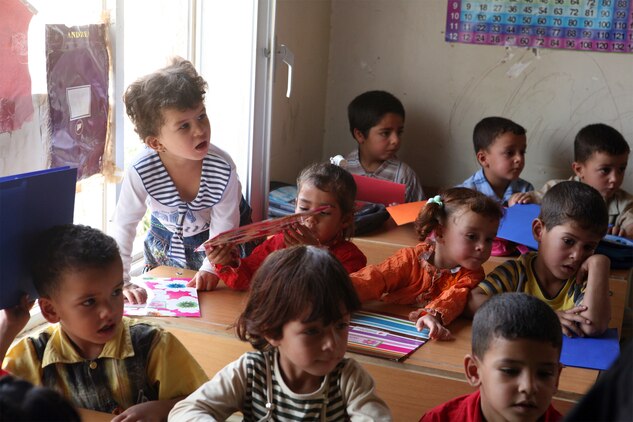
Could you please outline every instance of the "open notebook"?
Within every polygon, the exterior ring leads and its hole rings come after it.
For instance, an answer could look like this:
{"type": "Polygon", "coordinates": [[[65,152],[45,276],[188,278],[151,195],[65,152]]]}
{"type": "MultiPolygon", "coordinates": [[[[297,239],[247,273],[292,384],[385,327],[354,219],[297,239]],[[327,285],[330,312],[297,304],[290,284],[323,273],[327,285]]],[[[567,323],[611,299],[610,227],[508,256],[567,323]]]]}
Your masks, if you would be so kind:
{"type": "Polygon", "coordinates": [[[414,323],[403,317],[391,314],[360,311],[353,314],[351,321],[348,339],[348,351],[397,361],[403,361],[428,340],[428,328],[418,331],[414,323]]]}

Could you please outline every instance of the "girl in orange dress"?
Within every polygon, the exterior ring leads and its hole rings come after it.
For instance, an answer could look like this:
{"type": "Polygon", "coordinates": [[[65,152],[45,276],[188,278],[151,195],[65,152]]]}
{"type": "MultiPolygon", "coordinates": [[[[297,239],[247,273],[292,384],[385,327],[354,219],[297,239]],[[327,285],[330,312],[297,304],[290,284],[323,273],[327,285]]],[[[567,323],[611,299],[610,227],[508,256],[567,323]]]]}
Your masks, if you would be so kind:
{"type": "Polygon", "coordinates": [[[482,193],[466,188],[451,188],[427,201],[416,219],[415,227],[421,241],[418,245],[400,250],[380,264],[368,266],[349,275],[362,302],[381,299],[386,302],[400,304],[413,304],[419,308],[409,315],[419,330],[428,327],[430,338],[444,340],[451,338],[451,332],[445,327],[464,311],[469,293],[485,276],[482,265],[489,257],[503,211],[497,203],[482,193]]]}

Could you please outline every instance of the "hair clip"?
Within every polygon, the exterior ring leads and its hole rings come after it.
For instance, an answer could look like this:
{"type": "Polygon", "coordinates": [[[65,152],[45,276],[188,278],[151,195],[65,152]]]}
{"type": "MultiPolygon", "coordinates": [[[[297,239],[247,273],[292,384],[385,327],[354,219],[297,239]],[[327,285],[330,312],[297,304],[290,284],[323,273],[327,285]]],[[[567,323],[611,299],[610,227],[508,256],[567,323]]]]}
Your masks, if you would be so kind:
{"type": "Polygon", "coordinates": [[[443,206],[443,201],[442,203],[440,195],[437,195],[433,197],[428,199],[427,201],[427,205],[433,203],[439,204],[437,205],[441,207],[443,206]]]}

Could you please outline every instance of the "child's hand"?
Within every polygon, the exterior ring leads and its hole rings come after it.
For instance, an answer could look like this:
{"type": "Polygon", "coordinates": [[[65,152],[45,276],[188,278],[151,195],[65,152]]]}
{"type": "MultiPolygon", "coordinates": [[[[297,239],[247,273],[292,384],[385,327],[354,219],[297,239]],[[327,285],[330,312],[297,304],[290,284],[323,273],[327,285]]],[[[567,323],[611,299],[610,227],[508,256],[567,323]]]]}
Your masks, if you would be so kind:
{"type": "Polygon", "coordinates": [[[310,228],[301,224],[297,224],[284,231],[284,239],[286,247],[289,247],[299,245],[313,245],[320,246],[320,242],[310,228]]]}
{"type": "Polygon", "coordinates": [[[586,281],[590,273],[596,273],[604,274],[608,275],[610,270],[610,261],[608,257],[600,254],[596,254],[589,257],[583,262],[577,272],[576,277],[576,283],[581,284],[586,281]]]}
{"type": "Polygon", "coordinates": [[[112,419],[112,422],[131,422],[142,421],[146,422],[157,421],[166,421],[169,413],[175,403],[173,400],[157,400],[155,401],[150,401],[134,405],[130,407],[123,412],[112,419]]]}
{"type": "Polygon", "coordinates": [[[223,244],[225,245],[214,246],[204,250],[208,259],[212,264],[227,265],[236,262],[239,257],[239,255],[233,244],[223,244]]]}
{"type": "Polygon", "coordinates": [[[608,233],[614,235],[623,237],[631,239],[633,239],[633,223],[623,226],[614,225],[608,229],[608,233]]]}
{"type": "Polygon", "coordinates": [[[451,332],[445,327],[434,316],[429,314],[425,314],[425,315],[418,319],[416,323],[416,327],[418,331],[422,331],[425,326],[429,328],[429,338],[433,339],[442,340],[449,340],[453,338],[451,332]]]}
{"type": "Polygon", "coordinates": [[[188,287],[196,287],[197,290],[208,291],[214,290],[217,286],[219,280],[218,276],[212,273],[206,271],[200,270],[196,274],[187,284],[188,287]]]}
{"type": "Polygon", "coordinates": [[[591,321],[578,314],[587,310],[587,306],[581,305],[564,311],[555,311],[558,317],[562,327],[563,334],[569,337],[573,337],[575,335],[581,337],[585,335],[578,324],[585,324],[590,325],[591,321]]]}
{"type": "Polygon", "coordinates": [[[30,310],[35,302],[29,300],[28,295],[24,294],[20,299],[20,303],[13,307],[0,310],[0,336],[2,339],[6,339],[11,343],[19,333],[23,330],[30,318],[30,310]]]}
{"type": "Polygon", "coordinates": [[[534,203],[534,199],[532,194],[530,193],[532,192],[521,192],[513,194],[509,199],[508,202],[508,206],[510,207],[516,204],[527,204],[534,203]]]}
{"type": "Polygon", "coordinates": [[[133,283],[129,283],[125,285],[124,284],[122,293],[127,301],[132,304],[144,304],[147,300],[147,292],[144,288],[133,283]]]}

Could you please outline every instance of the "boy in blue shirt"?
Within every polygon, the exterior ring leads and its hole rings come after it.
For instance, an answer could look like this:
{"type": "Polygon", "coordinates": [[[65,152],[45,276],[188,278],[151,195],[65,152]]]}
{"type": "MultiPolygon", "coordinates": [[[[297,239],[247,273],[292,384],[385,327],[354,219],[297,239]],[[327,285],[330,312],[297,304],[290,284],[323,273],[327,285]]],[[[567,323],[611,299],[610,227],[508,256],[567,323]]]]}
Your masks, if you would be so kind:
{"type": "Polygon", "coordinates": [[[526,132],[523,127],[508,119],[501,117],[486,117],[475,126],[473,134],[473,142],[477,160],[482,168],[458,186],[469,188],[479,191],[503,204],[513,205],[511,198],[514,193],[533,191],[533,185],[519,177],[525,165],[526,141],[526,132]]]}
{"type": "MultiPolygon", "coordinates": [[[[205,373],[185,348],[174,336],[158,327],[142,321],[123,318],[123,278],[122,263],[115,240],[96,229],[79,225],[63,225],[47,230],[37,242],[37,257],[32,266],[34,284],[40,296],[39,305],[43,316],[52,324],[36,335],[22,339],[7,354],[2,366],[9,372],[34,384],[52,388],[71,400],[75,406],[118,415],[114,420],[165,419],[175,403],[189,394],[207,380],[205,373]]],[[[15,337],[15,330],[0,330],[1,344],[7,344],[9,334],[15,337]]],[[[0,321],[14,318],[17,310],[3,310],[0,321]]],[[[23,300],[20,306],[28,313],[27,301],[23,300]]]]}

